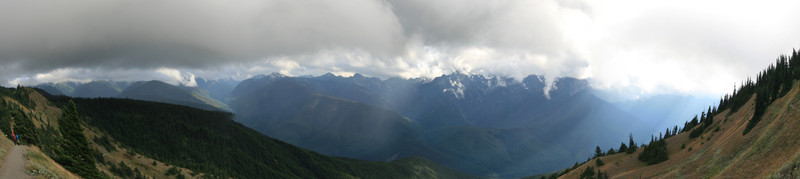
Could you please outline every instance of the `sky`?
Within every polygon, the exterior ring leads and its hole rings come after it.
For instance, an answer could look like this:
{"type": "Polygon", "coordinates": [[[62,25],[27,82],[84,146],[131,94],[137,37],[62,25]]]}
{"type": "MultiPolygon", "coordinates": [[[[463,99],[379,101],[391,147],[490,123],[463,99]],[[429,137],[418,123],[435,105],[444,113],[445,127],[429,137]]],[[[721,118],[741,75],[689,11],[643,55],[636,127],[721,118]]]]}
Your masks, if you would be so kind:
{"type": "Polygon", "coordinates": [[[48,82],[106,80],[160,80],[176,84],[194,85],[194,76],[209,79],[244,79],[260,74],[280,73],[291,76],[320,75],[329,72],[346,76],[356,73],[374,77],[431,78],[457,71],[478,74],[503,75],[519,79],[531,74],[544,75],[551,84],[557,77],[572,77],[590,80],[593,87],[636,96],[667,93],[716,95],[731,92],[735,84],[765,68],[779,56],[800,47],[800,1],[764,0],[760,1],[686,0],[662,1],[638,0],[390,0],[348,0],[330,1],[308,0],[82,0],[70,1],[48,0],[0,0],[0,83],[7,86],[30,85],[48,82]]]}

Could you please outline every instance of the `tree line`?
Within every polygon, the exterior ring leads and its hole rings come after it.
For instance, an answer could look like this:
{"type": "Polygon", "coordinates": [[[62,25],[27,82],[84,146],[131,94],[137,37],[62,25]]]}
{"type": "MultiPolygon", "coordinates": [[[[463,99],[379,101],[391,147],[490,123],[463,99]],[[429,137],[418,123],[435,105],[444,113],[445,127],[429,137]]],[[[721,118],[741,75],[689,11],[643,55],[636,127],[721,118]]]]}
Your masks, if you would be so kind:
{"type": "MultiPolygon", "coordinates": [[[[740,86],[734,88],[733,92],[722,96],[717,106],[710,106],[699,115],[695,115],[691,120],[685,122],[682,128],[674,126],[671,131],[668,127],[665,132],[657,137],[651,135],[651,141],[646,145],[642,145],[643,151],[639,154],[638,159],[650,165],[669,160],[669,156],[666,149],[667,145],[666,139],[684,132],[689,132],[689,138],[695,138],[710,130],[714,122],[714,117],[720,114],[724,110],[729,109],[728,115],[735,113],[755,95],[755,109],[753,117],[749,120],[742,135],[745,135],[753,129],[763,117],[767,108],[773,101],[786,95],[792,88],[796,80],[800,80],[800,54],[794,49],[790,55],[780,55],[776,60],[774,64],[770,64],[767,68],[759,72],[754,79],[750,77],[743,81],[740,86]]],[[[596,159],[595,165],[598,169],[596,173],[590,166],[579,176],[582,178],[601,178],[603,173],[599,171],[599,167],[605,164],[599,157],[621,153],[631,154],[635,152],[637,148],[631,134],[629,144],[622,143],[618,149],[611,148],[604,152],[598,145],[595,149],[595,155],[587,161],[592,159],[596,159]]],[[[577,162],[575,165],[555,174],[551,175],[550,178],[556,178],[567,173],[572,170],[576,169],[579,165],[577,162]]]]}

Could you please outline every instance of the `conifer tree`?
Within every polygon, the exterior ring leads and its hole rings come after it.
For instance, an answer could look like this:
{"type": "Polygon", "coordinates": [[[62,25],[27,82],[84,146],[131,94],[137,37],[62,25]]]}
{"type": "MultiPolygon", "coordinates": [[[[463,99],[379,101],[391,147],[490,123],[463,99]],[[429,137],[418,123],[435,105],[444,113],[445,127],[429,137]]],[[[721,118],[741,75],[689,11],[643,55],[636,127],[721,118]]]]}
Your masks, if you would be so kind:
{"type": "Polygon", "coordinates": [[[56,150],[57,154],[53,159],[64,166],[68,170],[86,178],[100,178],[100,173],[95,166],[95,161],[91,154],[95,150],[90,147],[88,142],[83,133],[84,129],[81,125],[79,116],[77,110],[76,104],[70,100],[62,113],[62,117],[58,121],[60,131],[63,137],[63,142],[61,143],[60,150],[56,150]]]}
{"type": "Polygon", "coordinates": [[[672,131],[672,134],[670,135],[675,136],[677,135],[678,127],[679,126],[675,125],[672,131]]]}
{"type": "Polygon", "coordinates": [[[707,114],[706,119],[704,122],[705,127],[706,126],[710,126],[713,122],[713,115],[712,117],[711,107],[709,106],[708,110],[706,114],[707,114]]]}
{"type": "Polygon", "coordinates": [[[602,166],[606,164],[599,158],[597,158],[595,163],[597,164],[595,165],[599,166],[597,167],[602,166]]]}
{"type": "Polygon", "coordinates": [[[632,134],[629,134],[629,142],[628,147],[626,151],[627,154],[631,154],[635,152],[636,151],[638,147],[637,147],[635,142],[632,136],[632,134]]]}
{"type": "Polygon", "coordinates": [[[594,158],[596,158],[604,155],[602,149],[598,146],[596,146],[595,154],[594,158]]]}
{"type": "Polygon", "coordinates": [[[623,142],[622,142],[618,150],[618,152],[623,153],[621,152],[626,152],[627,154],[627,148],[628,148],[626,144],[623,142]]]}

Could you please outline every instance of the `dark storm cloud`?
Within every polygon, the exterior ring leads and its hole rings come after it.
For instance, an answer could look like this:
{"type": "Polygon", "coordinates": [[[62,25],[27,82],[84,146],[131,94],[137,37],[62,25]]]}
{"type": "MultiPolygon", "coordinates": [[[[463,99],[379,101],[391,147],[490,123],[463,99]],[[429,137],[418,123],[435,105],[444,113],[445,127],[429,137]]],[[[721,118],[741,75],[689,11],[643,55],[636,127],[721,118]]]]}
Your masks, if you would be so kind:
{"type": "Polygon", "coordinates": [[[531,74],[544,74],[550,81],[559,76],[592,78],[594,86],[603,88],[632,87],[648,92],[669,89],[683,92],[702,91],[718,93],[765,66],[775,56],[797,46],[799,12],[789,7],[797,7],[799,2],[770,0],[755,2],[702,1],[572,0],[385,0],[351,0],[335,1],[277,0],[259,1],[243,0],[223,1],[201,0],[83,0],[73,1],[39,0],[28,1],[0,0],[0,78],[10,84],[19,83],[30,84],[59,80],[132,79],[124,76],[140,73],[147,78],[174,78],[179,82],[186,76],[197,74],[206,78],[245,78],[256,74],[278,72],[291,75],[318,75],[328,72],[343,74],[361,73],[369,76],[388,77],[433,77],[455,71],[505,75],[519,78],[531,74]],[[713,74],[707,79],[694,77],[706,75],[713,74]]]}
{"type": "MultiPolygon", "coordinates": [[[[510,71],[489,64],[504,63],[503,59],[533,56],[548,63],[536,69],[548,69],[566,56],[573,56],[570,44],[564,41],[560,22],[562,7],[554,1],[402,1],[354,0],[340,1],[301,1],[283,0],[261,1],[197,1],[181,0],[159,1],[87,0],[69,2],[44,0],[40,1],[2,1],[0,21],[0,64],[20,67],[14,73],[32,75],[59,69],[97,68],[152,69],[161,67],[204,70],[240,64],[276,63],[287,59],[305,68],[305,72],[327,71],[360,72],[380,76],[400,76],[407,77],[434,76],[456,70],[475,70],[489,73],[510,71]],[[477,59],[472,52],[476,49],[493,53],[480,55],[494,59],[477,59]]],[[[516,76],[522,75],[526,69],[512,69],[516,76]]],[[[514,63],[524,63],[531,59],[521,59],[514,63]]],[[[264,68],[284,70],[281,66],[264,68]]]]}
{"type": "Polygon", "coordinates": [[[148,68],[162,66],[185,67],[200,67],[252,60],[272,56],[309,53],[324,48],[333,47],[365,49],[378,54],[397,53],[403,42],[403,35],[395,18],[386,3],[368,0],[330,1],[292,1],[288,0],[266,1],[191,1],[185,0],[163,1],[98,1],[86,0],[69,2],[59,1],[3,1],[0,7],[0,25],[3,29],[0,33],[0,57],[6,64],[17,63],[22,67],[39,71],[65,67],[87,67],[102,66],[140,68],[148,68]]]}

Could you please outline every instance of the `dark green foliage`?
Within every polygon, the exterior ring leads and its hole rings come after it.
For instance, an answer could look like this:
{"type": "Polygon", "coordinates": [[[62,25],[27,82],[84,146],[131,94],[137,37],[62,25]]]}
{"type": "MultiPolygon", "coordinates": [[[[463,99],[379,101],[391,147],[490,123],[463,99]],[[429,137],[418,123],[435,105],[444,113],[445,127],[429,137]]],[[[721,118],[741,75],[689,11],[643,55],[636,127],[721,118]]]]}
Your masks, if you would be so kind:
{"type": "Polygon", "coordinates": [[[101,164],[106,162],[102,152],[101,154],[101,152],[97,150],[93,150],[92,153],[93,156],[96,162],[96,163],[100,163],[101,164]]]}
{"type": "Polygon", "coordinates": [[[137,179],[146,179],[147,177],[143,175],[139,169],[137,168],[134,169],[135,176],[132,178],[137,179]]]}
{"type": "Polygon", "coordinates": [[[622,144],[621,142],[620,148],[619,146],[618,152],[627,152],[627,148],[628,148],[626,144],[623,142],[622,144]]]}
{"type": "Polygon", "coordinates": [[[104,132],[116,141],[119,145],[141,154],[169,164],[208,174],[213,177],[229,178],[332,178],[349,177],[372,178],[405,178],[420,175],[414,172],[419,167],[429,167],[435,172],[429,177],[450,178],[471,178],[427,161],[419,158],[407,158],[389,162],[371,162],[329,157],[295,147],[283,142],[272,139],[231,120],[231,113],[206,111],[182,106],[142,101],[122,99],[74,99],[88,123],[104,132]]]}
{"type": "MultiPolygon", "coordinates": [[[[781,55],[776,61],[758,74],[755,80],[748,78],[739,88],[735,88],[732,94],[723,96],[717,108],[709,108],[712,117],[725,109],[730,109],[730,113],[734,113],[751,98],[754,93],[756,95],[755,104],[755,111],[753,116],[748,122],[743,134],[747,134],[760,121],[769,105],[775,100],[786,95],[793,85],[795,80],[800,79],[800,57],[794,49],[791,56],[781,55]]],[[[707,123],[709,124],[714,121],[709,119],[707,123]]],[[[686,132],[688,129],[684,129],[686,132]]]]}
{"type": "Polygon", "coordinates": [[[594,168],[595,167],[589,166],[581,173],[580,178],[583,179],[588,179],[595,178],[596,171],[595,173],[594,168]]]}
{"type": "Polygon", "coordinates": [[[1,130],[8,135],[12,134],[11,133],[11,123],[12,113],[5,99],[1,98],[0,99],[0,130],[1,130]]]}
{"type": "Polygon", "coordinates": [[[157,166],[157,162],[154,160],[152,163],[153,166],[157,166]]]}
{"type": "Polygon", "coordinates": [[[99,145],[105,148],[106,150],[111,151],[116,151],[116,149],[109,138],[107,137],[109,136],[105,136],[101,137],[95,137],[93,141],[99,145]]]}
{"type": "Polygon", "coordinates": [[[699,128],[695,128],[697,129],[692,130],[689,136],[691,138],[695,138],[701,135],[702,135],[703,129],[705,128],[701,127],[699,128]]]}
{"type": "Polygon", "coordinates": [[[95,149],[90,147],[88,142],[83,133],[84,128],[80,124],[80,120],[75,103],[69,101],[62,112],[62,116],[58,121],[60,131],[63,137],[61,143],[51,156],[54,160],[63,166],[68,170],[85,178],[100,178],[100,173],[95,166],[95,158],[91,156],[95,149]]]}
{"type": "Polygon", "coordinates": [[[169,168],[165,173],[166,176],[170,176],[180,174],[181,171],[177,168],[173,166],[174,167],[169,168]]]}
{"type": "Polygon", "coordinates": [[[595,163],[597,164],[595,165],[599,166],[597,167],[602,166],[606,164],[599,158],[597,158],[595,163]]]}
{"type": "Polygon", "coordinates": [[[38,145],[38,137],[36,128],[34,125],[30,115],[22,112],[21,110],[16,110],[12,113],[14,125],[13,126],[13,130],[20,138],[19,140],[21,144],[25,144],[38,145]]]}
{"type": "Polygon", "coordinates": [[[699,124],[699,122],[697,116],[693,116],[695,117],[689,122],[685,124],[682,132],[686,132],[689,131],[699,124]]]}
{"type": "Polygon", "coordinates": [[[679,130],[677,125],[675,125],[672,131],[671,137],[672,136],[674,136],[678,134],[678,130],[679,130]]]}
{"type": "Polygon", "coordinates": [[[755,84],[750,77],[737,89],[735,87],[732,94],[723,96],[719,104],[718,111],[725,109],[731,109],[729,114],[737,112],[739,108],[745,104],[750,98],[755,91],[755,84]]]}
{"type": "Polygon", "coordinates": [[[710,105],[707,111],[708,112],[705,112],[706,115],[705,120],[702,121],[704,126],[710,126],[713,122],[713,117],[714,117],[712,113],[711,107],[710,105]]]}
{"type": "Polygon", "coordinates": [[[610,148],[606,153],[606,155],[611,155],[616,154],[616,150],[615,152],[614,148],[610,148]]]}
{"type": "MultiPolygon", "coordinates": [[[[0,105],[1,110],[0,111],[0,129],[6,132],[7,135],[11,135],[13,130],[13,133],[20,136],[20,144],[38,145],[39,141],[39,138],[36,126],[34,125],[33,120],[37,120],[38,116],[23,112],[22,107],[16,104],[7,101],[3,99],[0,105]]],[[[3,94],[8,96],[17,101],[25,107],[30,108],[35,106],[34,102],[29,97],[30,93],[27,88],[21,87],[13,90],[5,89],[3,94]]]]}
{"type": "Polygon", "coordinates": [[[596,146],[594,158],[601,157],[601,156],[605,156],[605,155],[602,150],[599,146],[596,146]]]}
{"type": "Polygon", "coordinates": [[[629,137],[629,143],[627,149],[625,150],[627,154],[631,154],[635,152],[638,148],[632,136],[632,134],[630,134],[629,137]]]}
{"type": "Polygon", "coordinates": [[[609,178],[608,173],[600,171],[598,167],[596,178],[599,179],[607,179],[609,178]]]}
{"type": "Polygon", "coordinates": [[[117,176],[125,178],[133,178],[136,174],[136,172],[123,162],[121,160],[119,164],[112,164],[109,170],[111,173],[117,176]]]}
{"type": "Polygon", "coordinates": [[[659,163],[668,160],[669,158],[667,151],[667,142],[663,139],[657,139],[653,138],[649,144],[644,147],[643,152],[639,153],[638,159],[650,165],[659,163]]]}
{"type": "Polygon", "coordinates": [[[31,92],[29,88],[20,87],[18,86],[19,87],[15,90],[14,91],[14,95],[11,97],[13,98],[19,102],[21,104],[26,107],[30,109],[32,109],[36,106],[35,105],[33,101],[30,97],[30,92],[31,92]]]}
{"type": "Polygon", "coordinates": [[[761,119],[765,112],[767,107],[771,102],[769,89],[761,88],[756,91],[758,92],[757,93],[755,103],[755,111],[753,117],[749,120],[747,125],[744,131],[743,130],[743,134],[747,134],[761,119]]]}

